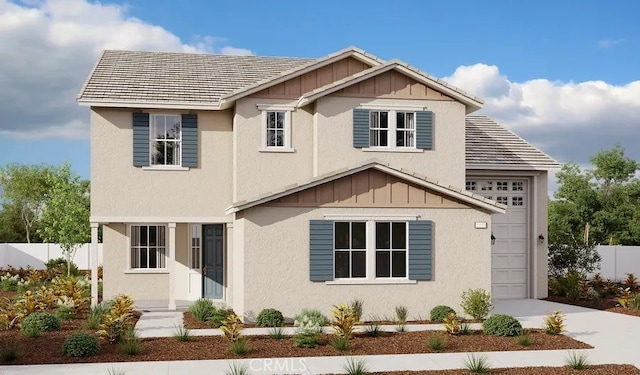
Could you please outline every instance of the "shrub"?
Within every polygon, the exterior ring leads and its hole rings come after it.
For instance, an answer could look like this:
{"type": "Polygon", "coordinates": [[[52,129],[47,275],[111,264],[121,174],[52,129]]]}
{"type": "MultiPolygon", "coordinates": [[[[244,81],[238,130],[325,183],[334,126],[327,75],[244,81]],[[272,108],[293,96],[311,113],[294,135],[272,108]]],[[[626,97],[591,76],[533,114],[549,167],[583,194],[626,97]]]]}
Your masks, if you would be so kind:
{"type": "Polygon", "coordinates": [[[89,357],[97,354],[99,350],[99,344],[96,337],[83,332],[76,332],[68,336],[63,344],[62,351],[63,355],[71,357],[89,357]]]}
{"type": "Polygon", "coordinates": [[[344,338],[349,341],[353,336],[355,326],[356,322],[355,314],[351,307],[343,304],[334,305],[333,315],[335,320],[332,323],[336,336],[340,338],[344,338]]]}
{"type": "Polygon", "coordinates": [[[628,301],[628,307],[633,310],[640,310],[640,294],[634,294],[628,301]]]}
{"type": "Polygon", "coordinates": [[[365,375],[369,373],[369,369],[367,368],[365,359],[361,359],[347,358],[347,363],[343,366],[343,370],[349,375],[365,375]]]}
{"type": "Polygon", "coordinates": [[[619,292],[619,296],[617,299],[618,302],[622,308],[626,308],[630,307],[628,305],[630,300],[633,296],[630,290],[630,288],[620,288],[619,292]]]}
{"type": "Polygon", "coordinates": [[[275,309],[268,308],[262,310],[257,317],[257,324],[262,327],[277,327],[282,326],[283,322],[284,322],[284,318],[281,312],[275,309]]]}
{"type": "Polygon", "coordinates": [[[466,314],[477,320],[482,320],[488,315],[492,308],[490,294],[483,289],[470,289],[462,293],[462,299],[461,306],[466,314]]]}
{"type": "Polygon", "coordinates": [[[244,337],[240,338],[237,339],[237,340],[230,343],[229,348],[231,352],[237,355],[243,355],[248,353],[251,351],[251,347],[249,344],[249,340],[244,337]]]}
{"type": "Polygon", "coordinates": [[[2,290],[7,291],[17,291],[19,282],[19,278],[16,276],[2,276],[0,279],[0,286],[2,290]]]}
{"type": "Polygon", "coordinates": [[[357,299],[353,299],[350,305],[350,306],[355,316],[357,322],[360,322],[363,314],[364,301],[357,299]]]}
{"type": "Polygon", "coordinates": [[[274,339],[278,339],[276,340],[282,339],[285,337],[283,328],[281,327],[271,327],[268,334],[269,338],[274,339]]]}
{"type": "Polygon", "coordinates": [[[294,345],[296,347],[310,348],[314,348],[321,344],[322,341],[318,333],[310,331],[311,332],[300,332],[296,333],[293,337],[294,345]]]}
{"type": "Polygon", "coordinates": [[[462,321],[460,328],[460,334],[463,335],[468,335],[472,333],[471,327],[470,324],[463,322],[462,321]]]}
{"type": "Polygon", "coordinates": [[[132,324],[131,320],[133,316],[133,300],[128,295],[118,295],[110,304],[110,309],[103,317],[102,322],[99,326],[97,333],[100,336],[107,339],[111,343],[120,343],[128,330],[132,328],[132,324]]]}
{"type": "Polygon", "coordinates": [[[379,324],[375,323],[370,323],[365,327],[366,333],[368,336],[373,337],[378,337],[382,336],[383,333],[379,324]]]}
{"type": "Polygon", "coordinates": [[[235,361],[228,364],[229,367],[227,371],[226,370],[224,375],[246,375],[250,374],[249,369],[249,365],[245,363],[236,363],[235,361]]]}
{"type": "Polygon", "coordinates": [[[84,327],[91,330],[98,329],[103,320],[105,315],[110,311],[110,306],[109,302],[102,302],[90,307],[87,315],[87,319],[84,327]]]}
{"type": "Polygon", "coordinates": [[[399,305],[395,307],[396,318],[397,320],[400,324],[406,324],[408,316],[408,310],[405,306],[399,305]]]}
{"type": "MultiPolygon", "coordinates": [[[[50,278],[52,279],[59,276],[66,276],[68,273],[68,267],[66,259],[62,257],[58,258],[50,259],[45,265],[50,278]]],[[[69,276],[80,276],[81,274],[76,264],[70,261],[69,270],[69,276]]]]}
{"type": "Polygon", "coordinates": [[[483,326],[484,333],[489,335],[500,336],[519,336],[523,334],[523,330],[521,325],[519,321],[513,317],[508,315],[498,314],[490,317],[484,321],[483,326]]]}
{"type": "Polygon", "coordinates": [[[305,325],[310,322],[319,326],[326,326],[328,323],[328,318],[324,315],[318,310],[314,309],[303,309],[299,315],[294,318],[294,325],[298,326],[305,325]]]}
{"type": "Polygon", "coordinates": [[[199,298],[201,299],[196,300],[193,304],[189,306],[188,310],[195,319],[202,322],[207,322],[208,319],[213,316],[216,309],[212,301],[204,298],[199,298]]]}
{"type": "Polygon", "coordinates": [[[32,338],[40,337],[43,331],[40,325],[36,324],[31,324],[33,325],[24,326],[20,329],[25,337],[32,338]]]}
{"type": "Polygon", "coordinates": [[[13,342],[4,342],[0,347],[0,362],[7,363],[15,361],[18,357],[18,349],[17,345],[13,342]]]}
{"type": "Polygon", "coordinates": [[[474,374],[480,374],[489,373],[491,369],[488,363],[487,357],[484,355],[477,355],[474,353],[467,355],[467,359],[463,363],[464,367],[470,372],[474,374]]]}
{"type": "Polygon", "coordinates": [[[142,347],[142,340],[136,333],[134,327],[129,327],[125,332],[120,343],[120,347],[123,353],[127,355],[136,355],[141,353],[143,348],[142,347]]]}
{"type": "Polygon", "coordinates": [[[627,273],[627,278],[625,279],[623,284],[631,290],[632,292],[637,290],[638,284],[638,280],[636,276],[632,273],[627,273]]]}
{"type": "Polygon", "coordinates": [[[574,302],[580,299],[586,292],[586,281],[580,273],[576,272],[570,272],[564,276],[557,277],[555,284],[556,293],[557,293],[561,296],[567,297],[568,300],[574,302]]]}
{"type": "Polygon", "coordinates": [[[56,316],[49,313],[36,312],[31,314],[25,318],[22,324],[22,329],[24,330],[30,326],[37,325],[40,329],[42,331],[48,332],[53,331],[57,331],[61,329],[61,325],[60,320],[56,316]]]}
{"type": "Polygon", "coordinates": [[[561,333],[565,330],[564,319],[564,314],[562,314],[562,310],[558,310],[545,317],[544,328],[546,334],[553,335],[557,335],[561,333]]]}
{"type": "Polygon", "coordinates": [[[577,370],[586,370],[589,366],[589,362],[586,354],[582,353],[579,354],[574,351],[570,351],[568,356],[565,361],[566,365],[571,368],[577,370]]]}
{"type": "Polygon", "coordinates": [[[61,305],[62,306],[58,306],[55,310],[55,314],[60,320],[64,320],[67,321],[72,320],[76,318],[75,311],[76,310],[72,307],[61,305]]]}
{"type": "Polygon", "coordinates": [[[430,312],[430,320],[436,322],[442,323],[445,318],[451,313],[455,314],[455,310],[448,306],[442,305],[441,305],[434,307],[430,312]]]}
{"type": "Polygon", "coordinates": [[[242,323],[239,317],[234,314],[230,314],[223,322],[220,328],[226,339],[233,343],[239,339],[241,332],[244,328],[242,323]]]}
{"type": "Polygon", "coordinates": [[[442,337],[438,336],[431,336],[427,341],[427,346],[428,344],[429,348],[435,351],[439,351],[443,349],[444,349],[445,345],[444,339],[442,337]]]}
{"type": "Polygon", "coordinates": [[[349,349],[350,347],[350,341],[347,339],[343,337],[335,337],[330,343],[330,345],[339,351],[345,351],[349,349]]]}
{"type": "Polygon", "coordinates": [[[182,326],[176,326],[174,336],[177,340],[178,341],[182,342],[186,342],[191,341],[192,338],[190,329],[186,328],[182,326]]]}
{"type": "Polygon", "coordinates": [[[212,314],[209,318],[207,318],[206,322],[215,328],[218,328],[222,326],[224,321],[231,315],[235,315],[233,311],[222,308],[214,308],[214,310],[212,314]]]}
{"type": "Polygon", "coordinates": [[[460,333],[461,323],[459,319],[456,315],[454,311],[448,315],[443,321],[443,325],[447,333],[451,334],[452,335],[456,335],[460,333]]]}
{"type": "Polygon", "coordinates": [[[517,336],[516,340],[518,344],[525,347],[529,347],[532,343],[530,337],[527,333],[523,333],[522,335],[518,336],[517,336]]]}

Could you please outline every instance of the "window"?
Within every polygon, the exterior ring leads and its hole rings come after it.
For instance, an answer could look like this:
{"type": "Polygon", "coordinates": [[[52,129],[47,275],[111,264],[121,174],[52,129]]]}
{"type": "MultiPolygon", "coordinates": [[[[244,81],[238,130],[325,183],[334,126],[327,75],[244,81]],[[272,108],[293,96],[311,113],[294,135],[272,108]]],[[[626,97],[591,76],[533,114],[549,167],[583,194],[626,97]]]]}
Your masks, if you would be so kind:
{"type": "Polygon", "coordinates": [[[366,222],[336,222],[334,229],[335,268],[335,278],[366,278],[366,222]]]}
{"type": "Polygon", "coordinates": [[[201,224],[191,224],[190,245],[190,268],[198,270],[200,269],[201,251],[201,224]]]}
{"type": "Polygon", "coordinates": [[[507,182],[502,181],[498,181],[497,183],[496,181],[496,190],[501,191],[508,191],[508,187],[509,183],[507,182]]]}
{"type": "Polygon", "coordinates": [[[377,111],[370,111],[370,147],[388,147],[389,143],[389,112],[377,111]]]}
{"type": "Polygon", "coordinates": [[[477,183],[474,181],[467,181],[466,184],[466,190],[469,191],[475,191],[477,186],[477,183]]]}
{"type": "Polygon", "coordinates": [[[523,206],[524,204],[524,202],[523,197],[512,197],[512,206],[523,206]]]}
{"type": "Polygon", "coordinates": [[[286,112],[282,111],[266,111],[266,147],[285,147],[285,122],[286,112]]]}
{"type": "Polygon", "coordinates": [[[512,185],[512,191],[524,191],[524,183],[521,181],[517,182],[513,182],[512,185]]]}
{"type": "Polygon", "coordinates": [[[480,183],[481,187],[480,191],[492,191],[493,189],[493,182],[491,181],[484,181],[480,183]]]}
{"type": "Polygon", "coordinates": [[[150,126],[150,161],[151,165],[158,165],[181,166],[182,152],[182,127],[180,115],[152,115],[150,126]]]}
{"type": "Polygon", "coordinates": [[[411,112],[396,112],[396,147],[415,147],[415,114],[411,112]]]}
{"type": "Polygon", "coordinates": [[[370,111],[369,136],[370,147],[388,147],[393,146],[399,148],[415,148],[415,134],[416,128],[414,112],[391,111],[370,111]]]}
{"type": "Polygon", "coordinates": [[[376,254],[376,278],[400,277],[403,278],[407,276],[407,226],[406,222],[375,222],[376,254]]]}
{"type": "Polygon", "coordinates": [[[498,204],[499,203],[504,204],[504,205],[508,205],[508,197],[506,196],[498,196],[496,200],[498,204]]]}
{"type": "Polygon", "coordinates": [[[161,269],[165,268],[166,241],[166,227],[161,225],[132,225],[130,228],[130,269],[161,269]]]}

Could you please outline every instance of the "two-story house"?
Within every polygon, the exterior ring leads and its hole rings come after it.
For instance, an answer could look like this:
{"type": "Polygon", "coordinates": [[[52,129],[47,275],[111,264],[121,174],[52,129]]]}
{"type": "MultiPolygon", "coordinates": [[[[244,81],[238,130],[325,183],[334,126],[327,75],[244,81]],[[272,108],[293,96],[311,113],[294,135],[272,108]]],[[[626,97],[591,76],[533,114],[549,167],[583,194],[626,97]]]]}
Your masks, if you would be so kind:
{"type": "Polygon", "coordinates": [[[365,301],[368,314],[389,315],[397,304],[423,316],[436,304],[459,306],[461,292],[469,288],[485,288],[496,298],[541,298],[547,296],[547,171],[559,163],[487,117],[470,115],[482,107],[482,100],[402,62],[382,60],[354,47],[318,59],[121,51],[104,51],[78,97],[79,104],[91,107],[91,215],[93,244],[97,243],[98,225],[103,225],[105,297],[127,292],[137,300],[166,300],[171,310],[177,303],[203,297],[222,302],[249,319],[266,307],[278,308],[289,318],[304,308],[317,308],[327,313],[333,304],[358,298],[365,301]]]}

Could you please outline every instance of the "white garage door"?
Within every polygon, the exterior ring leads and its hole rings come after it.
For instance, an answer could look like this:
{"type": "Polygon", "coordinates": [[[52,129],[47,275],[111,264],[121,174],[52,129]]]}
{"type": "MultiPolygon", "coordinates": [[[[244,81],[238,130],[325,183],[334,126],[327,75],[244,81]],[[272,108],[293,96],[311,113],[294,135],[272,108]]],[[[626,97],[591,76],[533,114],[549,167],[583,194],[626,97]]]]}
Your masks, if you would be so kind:
{"type": "Polygon", "coordinates": [[[467,189],[481,195],[506,205],[507,209],[505,214],[497,214],[492,216],[492,232],[495,237],[495,243],[492,247],[492,296],[499,299],[518,298],[527,298],[528,282],[528,250],[529,246],[528,235],[528,222],[529,214],[528,187],[527,180],[507,179],[493,179],[489,180],[477,179],[467,180],[467,189]]]}

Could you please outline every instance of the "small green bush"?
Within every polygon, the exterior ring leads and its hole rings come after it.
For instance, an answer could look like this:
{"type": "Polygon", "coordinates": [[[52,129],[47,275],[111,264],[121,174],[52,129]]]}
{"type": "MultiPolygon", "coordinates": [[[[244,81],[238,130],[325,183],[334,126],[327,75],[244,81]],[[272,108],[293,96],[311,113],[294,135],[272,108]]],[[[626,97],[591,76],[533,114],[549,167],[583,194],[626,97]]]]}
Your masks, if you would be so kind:
{"type": "Polygon", "coordinates": [[[269,338],[279,340],[284,338],[285,337],[283,328],[281,327],[271,327],[268,334],[269,338]]]}
{"type": "Polygon", "coordinates": [[[360,322],[363,314],[364,304],[364,300],[355,299],[351,301],[350,306],[353,313],[357,322],[360,322]]]}
{"type": "Polygon", "coordinates": [[[231,342],[229,346],[229,350],[234,354],[239,355],[243,355],[249,353],[252,349],[247,338],[243,337],[241,337],[235,341],[231,342]]]}
{"type": "Polygon", "coordinates": [[[349,357],[347,361],[343,367],[343,370],[349,375],[365,375],[369,373],[369,370],[366,364],[366,359],[357,359],[349,357]]]}
{"type": "Polygon", "coordinates": [[[532,343],[530,337],[527,333],[523,333],[523,335],[519,336],[517,336],[516,340],[519,345],[526,347],[531,346],[532,343]]]}
{"type": "Polygon", "coordinates": [[[76,318],[75,311],[76,310],[72,307],[66,306],[58,306],[55,310],[55,315],[61,320],[63,320],[67,321],[72,320],[76,318]]]}
{"type": "Polygon", "coordinates": [[[350,347],[350,343],[348,339],[344,337],[335,337],[330,343],[330,345],[339,351],[345,351],[349,349],[350,347]]]}
{"type": "Polygon", "coordinates": [[[196,319],[202,322],[206,322],[210,317],[212,317],[216,309],[212,301],[204,298],[199,298],[201,299],[196,300],[193,304],[189,306],[188,310],[192,315],[196,319]]]}
{"type": "MultiPolygon", "coordinates": [[[[47,271],[51,277],[60,276],[66,276],[67,274],[68,268],[66,259],[62,257],[58,258],[51,259],[45,264],[47,271]]],[[[81,272],[79,271],[77,265],[71,261],[69,270],[70,272],[70,276],[80,276],[81,272]]]]}
{"type": "Polygon", "coordinates": [[[464,367],[473,374],[483,374],[491,372],[491,368],[489,365],[486,355],[477,355],[474,353],[467,355],[467,359],[463,363],[464,367]]]}
{"type": "Polygon", "coordinates": [[[500,336],[521,336],[523,333],[523,329],[519,321],[513,317],[508,315],[499,314],[490,317],[484,321],[483,326],[484,333],[489,335],[500,336]]]}
{"type": "Polygon", "coordinates": [[[492,308],[490,294],[483,289],[470,289],[462,293],[462,299],[461,306],[465,313],[477,320],[482,320],[489,314],[492,308]]]}
{"type": "Polygon", "coordinates": [[[16,278],[10,277],[0,281],[0,288],[4,291],[17,291],[18,289],[18,284],[19,280],[16,278]]]}
{"type": "Polygon", "coordinates": [[[267,308],[262,310],[257,317],[257,324],[262,327],[281,327],[284,321],[284,318],[281,312],[275,309],[271,308],[267,308]]]}
{"type": "Polygon", "coordinates": [[[131,328],[127,329],[121,340],[120,344],[120,348],[123,353],[130,356],[137,355],[141,353],[143,348],[142,339],[138,336],[133,327],[129,327],[131,328]]]}
{"type": "Polygon", "coordinates": [[[445,345],[444,339],[442,337],[438,336],[432,336],[427,340],[427,344],[429,348],[435,351],[439,351],[443,349],[444,349],[445,345]]]}
{"type": "Polygon", "coordinates": [[[298,333],[293,336],[294,346],[297,347],[310,348],[314,348],[321,344],[322,341],[319,335],[315,333],[298,333]]]}
{"type": "Polygon", "coordinates": [[[628,303],[628,307],[633,310],[640,310],[640,294],[635,294],[629,299],[628,303]]]}
{"type": "Polygon", "coordinates": [[[227,317],[234,313],[232,312],[234,311],[220,308],[216,308],[212,314],[206,321],[210,325],[215,328],[218,328],[222,326],[224,321],[228,318],[227,317]]]}
{"type": "Polygon", "coordinates": [[[63,344],[62,351],[63,355],[71,357],[87,357],[96,355],[98,352],[100,347],[97,339],[95,336],[82,332],[75,332],[68,336],[63,344]]]}
{"type": "Polygon", "coordinates": [[[24,326],[21,329],[21,330],[24,336],[29,338],[33,338],[40,337],[43,331],[42,330],[41,326],[38,324],[30,324],[32,325],[24,326]]]}
{"type": "Polygon", "coordinates": [[[324,315],[317,309],[303,309],[299,315],[294,318],[296,325],[304,325],[310,322],[317,325],[322,326],[326,326],[329,322],[328,318],[324,315]]]}
{"type": "Polygon", "coordinates": [[[31,326],[35,325],[39,327],[41,332],[42,331],[48,332],[53,331],[59,331],[61,327],[60,319],[56,316],[52,314],[48,313],[39,312],[35,312],[27,316],[24,320],[22,324],[23,333],[25,329],[31,329],[31,326]]]}
{"type": "Polygon", "coordinates": [[[570,351],[568,356],[565,360],[566,365],[571,368],[575,370],[586,370],[590,364],[587,357],[586,353],[579,353],[579,354],[574,351],[570,351]]]}
{"type": "Polygon", "coordinates": [[[435,307],[430,311],[430,320],[435,322],[442,323],[447,316],[451,313],[457,313],[451,307],[443,305],[439,305],[435,307]]]}
{"type": "Polygon", "coordinates": [[[192,337],[191,334],[191,330],[183,326],[176,326],[175,328],[174,339],[175,337],[177,341],[183,342],[187,342],[191,341],[192,337]]]}

